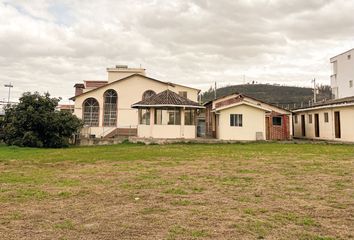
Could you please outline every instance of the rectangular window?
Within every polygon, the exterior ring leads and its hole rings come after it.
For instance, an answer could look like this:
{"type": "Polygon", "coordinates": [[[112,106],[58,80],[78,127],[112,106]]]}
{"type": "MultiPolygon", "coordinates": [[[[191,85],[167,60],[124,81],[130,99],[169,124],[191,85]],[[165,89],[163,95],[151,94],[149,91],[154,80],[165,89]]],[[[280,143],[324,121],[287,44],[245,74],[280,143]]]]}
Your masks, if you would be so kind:
{"type": "Polygon", "coordinates": [[[349,88],[352,88],[353,86],[353,80],[350,80],[349,83],[349,88]]]}
{"type": "Polygon", "coordinates": [[[181,123],[181,112],[180,108],[177,108],[173,109],[156,109],[155,112],[155,119],[154,121],[156,125],[180,125],[181,123]]]}
{"type": "Polygon", "coordinates": [[[272,118],[273,126],[281,126],[282,124],[282,117],[274,117],[272,118]]]}
{"type": "Polygon", "coordinates": [[[242,127],[243,123],[242,114],[230,114],[230,126],[242,127]]]}
{"type": "Polygon", "coordinates": [[[193,109],[186,109],[185,112],[185,125],[195,125],[195,110],[193,109]]]}
{"type": "Polygon", "coordinates": [[[309,124],[312,124],[312,114],[309,114],[309,124]]]}
{"type": "Polygon", "coordinates": [[[179,91],[179,95],[182,97],[187,98],[187,91],[179,91]]]}
{"type": "Polygon", "coordinates": [[[299,123],[298,122],[298,116],[296,115],[295,114],[294,119],[295,124],[299,123]]]}
{"type": "Polygon", "coordinates": [[[139,124],[144,125],[150,125],[150,110],[148,109],[139,109],[139,124]]]}
{"type": "Polygon", "coordinates": [[[347,59],[350,60],[351,59],[351,55],[349,55],[351,54],[347,55],[347,59]]]}
{"type": "Polygon", "coordinates": [[[324,122],[328,123],[329,121],[329,116],[327,111],[325,114],[324,112],[324,122]]]}

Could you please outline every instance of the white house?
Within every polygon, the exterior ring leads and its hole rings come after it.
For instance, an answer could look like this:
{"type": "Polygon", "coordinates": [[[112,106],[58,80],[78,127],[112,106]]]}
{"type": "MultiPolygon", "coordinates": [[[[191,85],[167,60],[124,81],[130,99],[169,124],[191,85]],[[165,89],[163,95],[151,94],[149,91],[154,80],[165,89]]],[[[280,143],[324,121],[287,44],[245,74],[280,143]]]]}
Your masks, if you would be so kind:
{"type": "Polygon", "coordinates": [[[236,93],[231,95],[220,97],[203,105],[206,107],[206,135],[224,140],[290,140],[292,137],[292,123],[291,112],[289,111],[242,94],[236,93]]]}
{"type": "Polygon", "coordinates": [[[118,135],[126,136],[137,135],[137,131],[139,120],[138,109],[132,107],[133,104],[167,90],[171,91],[184,98],[192,101],[197,102],[200,90],[190,87],[178,84],[162,81],[152,78],[146,76],[145,69],[137,68],[130,68],[118,65],[114,68],[107,68],[108,76],[107,80],[88,80],[83,83],[75,84],[75,96],[70,99],[75,100],[74,114],[84,121],[85,126],[82,132],[83,135],[95,137],[113,137],[118,135]]]}
{"type": "Polygon", "coordinates": [[[331,82],[332,93],[335,99],[349,97],[354,95],[354,48],[331,58],[330,61],[332,65],[332,69],[331,82]]]}
{"type": "Polygon", "coordinates": [[[306,108],[294,110],[294,137],[299,138],[311,139],[330,140],[349,142],[354,142],[354,97],[346,97],[348,98],[337,99],[324,102],[318,103],[313,106],[306,108]]]}

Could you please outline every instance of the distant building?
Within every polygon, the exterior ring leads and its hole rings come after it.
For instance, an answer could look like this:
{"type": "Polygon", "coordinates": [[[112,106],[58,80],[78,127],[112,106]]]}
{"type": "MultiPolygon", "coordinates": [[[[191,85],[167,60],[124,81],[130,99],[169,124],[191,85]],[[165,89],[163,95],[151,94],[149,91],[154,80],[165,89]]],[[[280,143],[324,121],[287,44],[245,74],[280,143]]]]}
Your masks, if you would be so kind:
{"type": "Polygon", "coordinates": [[[349,97],[354,95],[354,48],[331,58],[330,61],[332,65],[332,69],[331,82],[332,93],[335,99],[349,97]]]}
{"type": "Polygon", "coordinates": [[[313,106],[305,108],[294,110],[293,123],[294,121],[294,137],[299,138],[311,139],[330,140],[352,142],[354,142],[354,134],[353,130],[354,126],[354,96],[350,97],[332,100],[317,103],[313,106]]]}
{"type": "Polygon", "coordinates": [[[60,111],[66,111],[72,113],[74,112],[74,105],[72,104],[59,104],[56,109],[60,111]]]}

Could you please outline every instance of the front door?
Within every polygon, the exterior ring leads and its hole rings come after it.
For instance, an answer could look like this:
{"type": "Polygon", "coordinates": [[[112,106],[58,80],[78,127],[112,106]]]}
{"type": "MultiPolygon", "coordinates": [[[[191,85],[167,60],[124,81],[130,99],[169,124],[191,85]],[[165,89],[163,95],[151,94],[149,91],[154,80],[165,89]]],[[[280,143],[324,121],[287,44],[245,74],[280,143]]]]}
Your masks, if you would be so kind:
{"type": "Polygon", "coordinates": [[[265,119],[266,127],[266,140],[270,140],[270,125],[269,120],[270,122],[270,117],[266,117],[265,119]]]}
{"type": "Polygon", "coordinates": [[[306,135],[305,119],[305,115],[301,115],[301,126],[302,136],[305,137],[306,135]]]}
{"type": "Polygon", "coordinates": [[[336,112],[334,112],[334,116],[335,132],[335,138],[341,138],[341,132],[340,117],[340,112],[338,111],[336,112]]]}
{"type": "Polygon", "coordinates": [[[315,133],[315,137],[320,137],[319,121],[319,114],[314,114],[314,119],[315,133]]]}

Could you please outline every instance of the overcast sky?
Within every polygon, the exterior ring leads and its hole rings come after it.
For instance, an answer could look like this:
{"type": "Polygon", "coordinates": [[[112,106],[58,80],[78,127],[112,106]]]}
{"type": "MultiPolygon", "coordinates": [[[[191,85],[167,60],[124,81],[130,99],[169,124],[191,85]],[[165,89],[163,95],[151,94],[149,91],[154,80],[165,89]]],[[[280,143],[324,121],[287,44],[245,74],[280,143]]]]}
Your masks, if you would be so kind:
{"type": "Polygon", "coordinates": [[[64,0],[60,1],[30,0],[0,1],[0,100],[7,99],[7,90],[2,84],[13,82],[12,100],[16,100],[24,91],[48,91],[54,96],[62,96],[65,103],[74,93],[73,85],[84,80],[103,80],[107,78],[106,68],[121,64],[146,68],[149,76],[162,80],[185,84],[205,90],[217,81],[219,86],[231,84],[242,84],[244,74],[246,82],[253,80],[262,83],[275,83],[302,86],[310,86],[312,78],[316,77],[319,83],[329,84],[330,67],[329,58],[354,47],[354,0],[298,0],[294,1],[276,0],[189,0],[114,0],[86,1],[64,0]]]}

